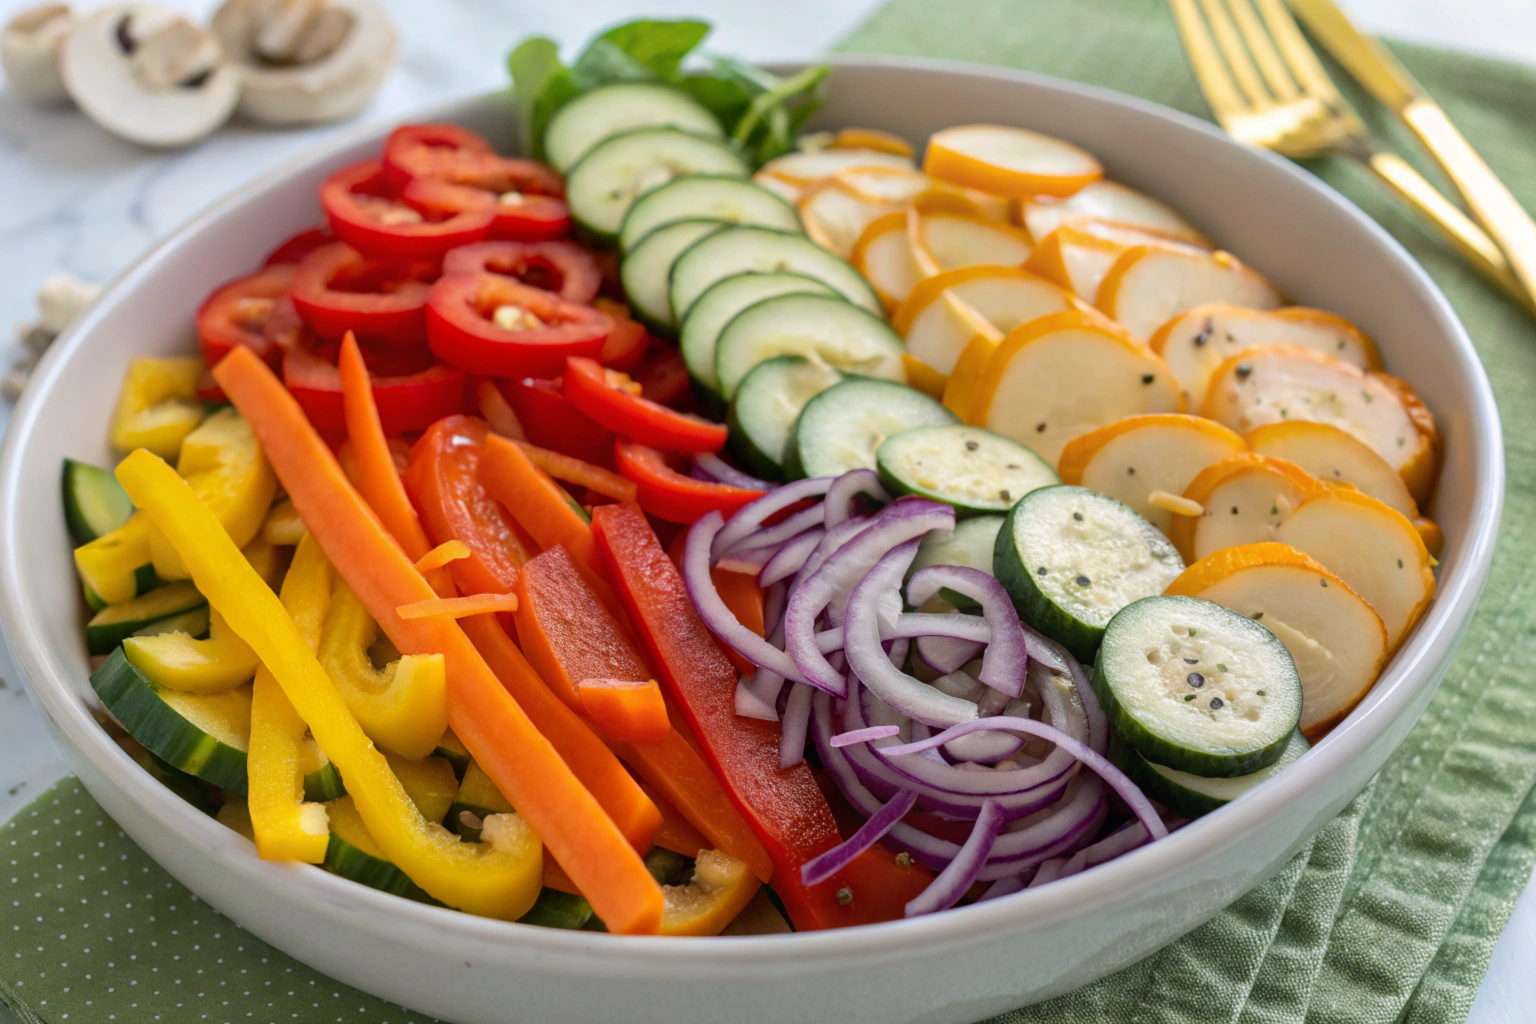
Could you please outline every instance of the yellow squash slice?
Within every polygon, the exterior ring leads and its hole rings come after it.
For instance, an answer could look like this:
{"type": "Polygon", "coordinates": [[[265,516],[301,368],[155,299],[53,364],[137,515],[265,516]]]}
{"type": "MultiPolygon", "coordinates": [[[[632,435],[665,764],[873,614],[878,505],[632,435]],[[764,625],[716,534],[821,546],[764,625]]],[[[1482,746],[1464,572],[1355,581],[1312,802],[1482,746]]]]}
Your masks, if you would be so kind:
{"type": "Polygon", "coordinates": [[[1117,182],[1102,179],[1087,185],[1063,199],[1039,196],[1020,201],[1020,219],[1035,240],[1041,240],[1063,225],[1087,220],[1111,222],[1206,248],[1213,248],[1210,242],[1179,213],[1162,202],[1117,182]]]}
{"type": "Polygon", "coordinates": [[[854,167],[836,173],[831,180],[853,195],[871,202],[895,204],[903,207],[931,188],[932,181],[923,173],[891,167],[854,167]]]}
{"type": "Polygon", "coordinates": [[[1387,634],[1380,617],[1365,600],[1334,574],[1306,554],[1284,544],[1269,542],[1225,549],[1190,566],[1168,588],[1166,593],[1207,599],[1261,622],[1283,642],[1295,663],[1302,684],[1303,706],[1300,729],[1313,742],[1336,724],[1366,695],[1378,676],[1387,653],[1387,634]]]}
{"type": "Polygon", "coordinates": [[[1091,154],[1063,140],[1048,135],[1010,126],[978,124],[951,127],[933,134],[928,140],[923,169],[935,179],[997,195],[1023,198],[1041,195],[1066,196],[1103,177],[1103,169],[1091,154]]]}
{"type": "Polygon", "coordinates": [[[883,215],[899,211],[903,207],[901,202],[874,199],[854,191],[840,180],[839,174],[813,184],[804,190],[798,203],[800,217],[809,238],[840,257],[849,258],[856,244],[869,224],[883,215]]]}
{"type": "Polygon", "coordinates": [[[1321,485],[1304,470],[1285,459],[1244,451],[1206,467],[1186,487],[1181,496],[1201,506],[1201,515],[1173,517],[1167,534],[1189,565],[1222,549],[1273,540],[1279,524],[1321,485]]]}
{"type": "Polygon", "coordinates": [[[892,316],[892,327],[904,338],[908,353],[941,374],[949,375],[971,338],[979,331],[946,296],[957,298],[1003,334],[1034,319],[1076,307],[1073,298],[1057,286],[1014,266],[976,266],[942,273],[918,283],[892,316]]]}
{"type": "Polygon", "coordinates": [[[1257,427],[1246,434],[1250,446],[1254,451],[1288,460],[1318,479],[1326,482],[1348,484],[1388,505],[1410,519],[1418,518],[1418,507],[1400,475],[1374,450],[1351,434],[1329,423],[1294,420],[1287,420],[1257,427]]]}
{"type": "Polygon", "coordinates": [[[1180,518],[1151,500],[1154,494],[1180,495],[1203,469],[1248,449],[1242,437],[1217,423],[1197,416],[1176,413],[1132,416],[1084,434],[1067,443],[1060,456],[1058,471],[1063,484],[1079,484],[1123,501],[1167,534],[1171,519],[1180,518]]]}
{"type": "Polygon", "coordinates": [[[1022,266],[1031,253],[1031,244],[1027,235],[1020,229],[1008,224],[971,215],[948,212],[921,213],[915,207],[908,210],[908,231],[920,266],[930,273],[976,266],[1022,266]]]}
{"type": "Polygon", "coordinates": [[[903,137],[880,129],[851,127],[838,130],[826,148],[834,150],[870,150],[889,153],[911,158],[915,151],[913,145],[903,137]]]}
{"type": "Polygon", "coordinates": [[[1181,313],[1198,305],[1216,302],[1258,309],[1270,309],[1282,305],[1282,297],[1268,281],[1227,252],[1203,252],[1186,247],[1149,246],[1132,248],[1122,253],[1101,283],[1095,305],[1140,338],[1149,339],[1159,327],[1181,313]]]}
{"type": "Polygon", "coordinates": [[[1304,420],[1330,424],[1357,438],[1381,456],[1401,477],[1415,499],[1425,498],[1432,487],[1438,459],[1438,435],[1429,412],[1403,383],[1390,375],[1371,372],[1315,351],[1294,346],[1276,346],[1254,350],[1227,360],[1213,375],[1200,413],[1245,434],[1259,427],[1278,422],[1304,420]]]}
{"type": "Polygon", "coordinates": [[[1331,313],[1305,307],[1287,307],[1271,310],[1258,310],[1214,302],[1190,309],[1162,325],[1148,340],[1152,348],[1162,356],[1176,375],[1190,408],[1198,408],[1203,401],[1210,378],[1223,361],[1250,348],[1284,343],[1317,350],[1367,370],[1381,370],[1381,361],[1373,341],[1350,322],[1331,313]]]}
{"type": "Polygon", "coordinates": [[[1061,226],[1046,236],[1035,236],[1039,241],[1025,264],[1026,268],[1059,284],[1086,302],[1095,303],[1102,282],[1122,254],[1132,247],[1151,246],[1181,247],[1181,243],[1132,227],[1100,221],[1081,220],[1061,226]]]}
{"type": "Polygon", "coordinates": [[[910,171],[916,168],[911,156],[868,148],[830,148],[813,151],[795,151],[773,159],[764,164],[758,173],[770,175],[805,186],[851,168],[874,167],[887,167],[910,171]]]}
{"type": "Polygon", "coordinates": [[[881,215],[866,226],[852,250],[850,261],[867,279],[888,312],[893,311],[925,276],[914,255],[907,232],[907,220],[904,212],[899,211],[881,215]]]}

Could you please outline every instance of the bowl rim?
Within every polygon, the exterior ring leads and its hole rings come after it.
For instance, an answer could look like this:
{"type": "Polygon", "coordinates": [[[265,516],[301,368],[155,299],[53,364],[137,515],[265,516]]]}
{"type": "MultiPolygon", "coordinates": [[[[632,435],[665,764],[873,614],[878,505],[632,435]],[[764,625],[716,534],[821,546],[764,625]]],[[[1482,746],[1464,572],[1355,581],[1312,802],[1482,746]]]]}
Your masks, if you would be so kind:
{"type": "MultiPolygon", "coordinates": [[[[886,55],[834,54],[823,59],[836,67],[908,69],[1023,84],[1128,109],[1137,116],[1202,133],[1269,163],[1313,191],[1374,240],[1385,258],[1405,271],[1433,308],[1433,327],[1449,339],[1454,356],[1471,370],[1468,425],[1475,462],[1475,515],[1453,573],[1440,586],[1423,621],[1377,685],[1377,701],[1357,711],[1309,751],[1304,762],[1246,796],[1158,841],[1079,875],[950,913],[821,932],[683,939],[547,929],[479,917],[402,899],[305,866],[260,860],[251,845],[144,775],[124,774],[124,788],[160,827],[180,834],[243,875],[270,874],[270,884],[297,886],[294,895],[332,906],[345,905],[389,932],[413,932],[418,943],[437,933],[512,950],[526,948],[601,961],[617,953],[638,969],[686,953],[702,965],[767,968],[834,954],[881,956],[919,942],[928,954],[1024,919],[1045,927],[1123,901],[1241,841],[1263,821],[1306,795],[1311,778],[1333,772],[1395,723],[1448,657],[1469,621],[1491,564],[1504,495],[1504,457],[1499,418],[1489,381],[1469,337],[1436,283],[1387,231],[1327,184],[1277,154],[1241,146],[1209,122],[1130,94],[1027,71],[948,60],[886,55]]],[[[13,414],[0,456],[0,546],[11,552],[24,536],[19,507],[21,453],[61,369],[126,290],[148,279],[185,237],[286,180],[408,120],[390,118],[353,127],[281,163],[199,210],[117,275],[103,291],[103,297],[53,344],[13,414]]],[[[0,558],[0,617],[27,690],[71,751],[104,770],[127,772],[133,762],[92,718],[68,681],[69,674],[41,639],[38,615],[27,601],[17,559],[0,558]]],[[[501,89],[428,105],[413,112],[409,120],[451,120],[506,95],[501,89]]],[[[769,67],[797,70],[806,63],[782,62],[769,67]]]]}

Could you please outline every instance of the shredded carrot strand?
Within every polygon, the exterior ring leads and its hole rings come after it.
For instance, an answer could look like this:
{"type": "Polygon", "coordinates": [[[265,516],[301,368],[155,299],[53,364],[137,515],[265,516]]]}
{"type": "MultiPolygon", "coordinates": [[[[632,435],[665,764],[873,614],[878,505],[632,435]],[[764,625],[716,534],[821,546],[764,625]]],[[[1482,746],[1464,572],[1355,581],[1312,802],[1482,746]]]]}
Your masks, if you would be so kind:
{"type": "Polygon", "coordinates": [[[479,408],[492,432],[515,441],[526,441],[526,435],[515,412],[498,387],[491,380],[482,380],[477,386],[477,399],[479,408]]]}
{"type": "Polygon", "coordinates": [[[457,618],[487,613],[516,612],[519,603],[516,594],[484,594],[424,600],[397,606],[396,611],[400,618],[408,620],[442,614],[457,618]]]}
{"type": "Polygon", "coordinates": [[[433,570],[438,569],[452,562],[469,557],[471,552],[467,545],[457,540],[450,540],[434,548],[416,562],[416,568],[424,574],[433,570]]]}
{"type": "Polygon", "coordinates": [[[582,486],[589,490],[621,502],[632,502],[636,500],[637,486],[633,481],[601,467],[559,452],[536,446],[526,442],[516,442],[533,463],[554,479],[582,486]]]}

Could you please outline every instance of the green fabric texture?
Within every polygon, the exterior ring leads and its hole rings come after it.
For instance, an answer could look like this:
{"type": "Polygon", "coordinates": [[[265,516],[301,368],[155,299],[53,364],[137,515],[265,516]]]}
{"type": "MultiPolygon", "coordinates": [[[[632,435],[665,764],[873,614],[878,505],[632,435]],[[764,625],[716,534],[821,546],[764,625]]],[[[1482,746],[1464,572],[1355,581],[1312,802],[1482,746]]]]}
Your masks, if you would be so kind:
{"type": "MultiPolygon", "coordinates": [[[[1536,596],[1536,322],[1488,286],[1364,171],[1347,162],[1326,160],[1307,165],[1391,231],[1438,281],[1466,326],[1488,370],[1503,418],[1508,484],[1502,530],[1487,592],[1445,681],[1418,726],[1369,788],[1284,871],[1198,930],[1118,974],[1061,998],[997,1018],[1006,1024],[1083,1022],[1308,1024],[1438,1024],[1465,1020],[1495,943],[1536,861],[1536,675],[1532,669],[1536,596]]],[[[1125,91],[1201,117],[1210,117],[1164,3],[1152,0],[893,0],[843,43],[844,50],[948,58],[1026,69],[1125,91]]],[[[1536,69],[1418,46],[1393,44],[1395,51],[1529,210],[1536,207],[1536,69]]],[[[1334,67],[1334,76],[1376,133],[1452,196],[1455,192],[1403,130],[1334,67]]],[[[1384,357],[1391,367],[1390,339],[1383,339],[1384,357]]]]}

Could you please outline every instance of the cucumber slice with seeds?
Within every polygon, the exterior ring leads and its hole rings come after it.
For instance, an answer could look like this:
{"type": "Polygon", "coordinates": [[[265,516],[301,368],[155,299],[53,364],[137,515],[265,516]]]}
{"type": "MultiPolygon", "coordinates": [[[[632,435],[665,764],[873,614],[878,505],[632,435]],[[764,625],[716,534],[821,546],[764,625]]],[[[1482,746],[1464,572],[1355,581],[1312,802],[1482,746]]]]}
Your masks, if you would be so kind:
{"type": "Polygon", "coordinates": [[[675,332],[676,323],[672,315],[668,293],[670,271],[677,257],[698,240],[723,228],[722,222],[703,219],[690,219],[658,227],[638,242],[622,261],[620,274],[625,294],[633,311],[653,332],[669,336],[675,332]]]}
{"type": "Polygon", "coordinates": [[[877,467],[887,488],[894,494],[915,494],[952,505],[959,516],[1007,512],[1023,495],[1042,487],[1061,483],[1054,469],[1033,451],[1018,442],[984,428],[962,424],[911,428],[885,439],[877,452],[877,467]]]}
{"type": "Polygon", "coordinates": [[[178,581],[158,588],[133,599],[103,608],[86,625],[87,647],[91,654],[109,654],[126,638],[156,623],[206,605],[206,601],[189,581],[178,581]]]}
{"type": "Polygon", "coordinates": [[[1311,747],[1299,731],[1294,733],[1277,760],[1269,766],[1251,774],[1227,778],[1212,778],[1194,775],[1151,762],[1117,738],[1111,741],[1110,757],[1147,795],[1181,814],[1191,817],[1204,815],[1237,798],[1291,765],[1311,747]]]}
{"type": "Polygon", "coordinates": [[[701,173],[746,178],[749,170],[740,156],[727,143],[666,127],[640,129],[608,137],[591,148],[569,172],[566,184],[566,200],[572,216],[584,230],[602,240],[614,239],[631,204],[641,193],[676,178],[701,173]]]}
{"type": "Polygon", "coordinates": [[[805,404],[818,394],[841,381],[844,375],[832,367],[797,356],[778,356],[759,363],[743,378],[727,414],[730,447],[750,473],[766,479],[782,479],[785,460],[794,424],[805,404]]]}
{"type": "Polygon", "coordinates": [[[693,305],[679,330],[679,350],[692,378],[696,390],[717,402],[721,401],[715,365],[718,340],[721,332],[739,313],[758,302],[786,294],[835,294],[832,289],[813,278],[798,274],[746,272],[718,281],[707,289],[693,305]]]}
{"type": "Polygon", "coordinates": [[[210,628],[210,615],[208,606],[204,605],[180,614],[156,621],[134,632],[132,637],[150,637],[179,631],[195,639],[207,639],[210,628]]]}
{"type": "Polygon", "coordinates": [[[748,180],[714,175],[691,175],[651,189],[638,198],[626,213],[619,235],[620,249],[626,252],[658,227],[681,220],[706,219],[727,223],[756,225],[793,233],[802,232],[798,211],[781,197],[748,180]]]}
{"type": "Polygon", "coordinates": [[[611,136],[645,127],[673,127],[701,136],[721,138],[724,133],[719,121],[707,108],[679,89],[667,85],[639,82],[608,86],[585,93],[564,104],[549,120],[543,141],[546,158],[556,170],[565,173],[593,146],[611,136]]]}
{"type": "Polygon", "coordinates": [[[801,273],[821,281],[856,305],[876,315],[883,313],[880,301],[863,275],[850,264],[802,235],[745,225],[729,228],[696,244],[682,255],[672,269],[671,302],[674,313],[680,322],[685,319],[695,301],[713,284],[725,278],[748,271],[801,273]]]}
{"type": "Polygon", "coordinates": [[[804,406],[794,428],[786,472],[791,478],[834,476],[859,468],[874,468],[878,448],[888,436],[917,425],[945,425],[957,422],[953,413],[931,397],[905,385],[884,380],[856,377],[839,383],[815,396],[804,406]]]}
{"type": "Polygon", "coordinates": [[[1107,625],[1091,681],[1116,735],[1155,764],[1199,776],[1229,778],[1254,773],[1277,762],[1298,727],[1303,701],[1299,675],[1285,645],[1263,625],[1213,602],[1184,596],[1157,596],[1140,599],[1121,609],[1107,625]]]}
{"type": "Polygon", "coordinates": [[[1080,661],[1091,661],[1098,648],[1108,623],[1119,610],[1137,599],[1160,594],[1184,568],[1182,558],[1165,536],[1127,505],[1087,488],[1059,484],[1031,491],[1015,504],[996,540],[993,573],[1006,586],[1023,621],[1066,646],[1080,661]]]}
{"type": "Polygon", "coordinates": [[[66,458],[63,462],[62,483],[64,507],[67,525],[76,545],[86,544],[122,526],[133,513],[134,505],[111,471],[66,458]]]}
{"type": "Polygon", "coordinates": [[[789,294],[763,300],[743,310],[726,325],[718,339],[715,365],[720,394],[729,401],[747,372],[766,359],[782,355],[798,355],[823,362],[843,372],[895,382],[905,388],[901,340],[883,319],[832,295],[789,294]]]}

